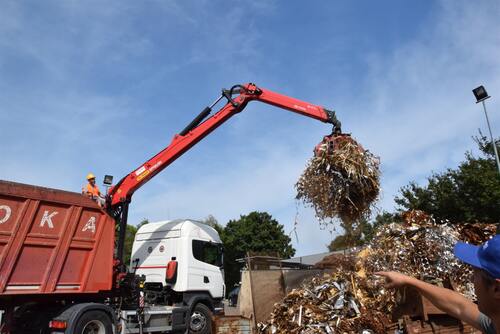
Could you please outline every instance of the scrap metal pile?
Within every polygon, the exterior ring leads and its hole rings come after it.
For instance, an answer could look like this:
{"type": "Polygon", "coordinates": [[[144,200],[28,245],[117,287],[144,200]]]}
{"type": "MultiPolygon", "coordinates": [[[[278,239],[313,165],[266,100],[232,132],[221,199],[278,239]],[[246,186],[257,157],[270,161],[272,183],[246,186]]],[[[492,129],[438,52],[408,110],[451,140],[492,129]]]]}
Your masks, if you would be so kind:
{"type": "Polygon", "coordinates": [[[342,135],[326,136],[320,144],[316,147],[314,156],[309,162],[295,186],[297,191],[297,199],[310,206],[315,210],[316,215],[320,221],[327,222],[336,217],[349,224],[369,215],[372,203],[377,199],[379,192],[379,159],[356,142],[351,136],[343,134],[342,135]]]}
{"type": "Polygon", "coordinates": [[[363,331],[371,331],[375,333],[385,333],[387,326],[391,323],[392,311],[396,305],[396,291],[384,289],[384,280],[379,276],[373,276],[373,272],[394,270],[435,283],[450,279],[455,283],[456,290],[474,299],[473,287],[470,283],[471,268],[457,261],[452,253],[453,247],[458,240],[481,244],[495,234],[495,226],[482,224],[453,225],[448,222],[437,222],[431,217],[420,211],[413,211],[404,215],[404,224],[388,224],[379,228],[372,242],[355,255],[348,255],[344,258],[338,255],[325,258],[321,264],[323,268],[331,266],[333,272],[322,277],[317,277],[304,283],[300,289],[292,290],[282,302],[276,304],[269,320],[266,324],[260,324],[261,331],[267,333],[359,333],[363,331]]]}
{"type": "Polygon", "coordinates": [[[482,243],[495,234],[495,226],[486,224],[464,225],[452,224],[446,221],[437,221],[430,216],[421,211],[411,211],[403,214],[404,224],[398,224],[394,223],[382,226],[377,231],[371,243],[363,250],[362,263],[365,272],[390,271],[398,271],[411,276],[439,283],[449,279],[455,283],[455,289],[470,298],[475,299],[474,289],[471,283],[472,268],[457,259],[453,254],[453,247],[459,241],[464,241],[472,243],[482,243]]]}
{"type": "Polygon", "coordinates": [[[288,333],[341,333],[354,332],[359,333],[365,329],[369,329],[376,333],[384,332],[385,327],[389,324],[390,319],[384,312],[367,306],[363,302],[366,297],[360,293],[353,276],[339,272],[322,277],[316,277],[307,282],[299,289],[292,290],[282,302],[276,304],[268,324],[259,324],[260,331],[273,334],[288,333]]]}

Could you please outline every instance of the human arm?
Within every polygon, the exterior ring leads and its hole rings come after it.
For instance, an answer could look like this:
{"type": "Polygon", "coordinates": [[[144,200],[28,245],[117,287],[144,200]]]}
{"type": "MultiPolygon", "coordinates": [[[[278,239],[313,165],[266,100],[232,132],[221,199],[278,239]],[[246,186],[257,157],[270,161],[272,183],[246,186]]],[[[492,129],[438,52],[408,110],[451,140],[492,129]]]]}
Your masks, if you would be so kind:
{"type": "Polygon", "coordinates": [[[430,284],[400,273],[394,272],[377,272],[375,274],[386,278],[388,288],[398,288],[406,286],[410,286],[415,288],[434,305],[441,310],[446,313],[469,324],[475,328],[481,330],[482,328],[480,325],[479,320],[480,312],[477,305],[459,293],[452,290],[430,284]]]}
{"type": "Polygon", "coordinates": [[[86,186],[86,185],[82,187],[82,194],[88,197],[92,197],[92,193],[89,191],[88,186],[86,186]]]}

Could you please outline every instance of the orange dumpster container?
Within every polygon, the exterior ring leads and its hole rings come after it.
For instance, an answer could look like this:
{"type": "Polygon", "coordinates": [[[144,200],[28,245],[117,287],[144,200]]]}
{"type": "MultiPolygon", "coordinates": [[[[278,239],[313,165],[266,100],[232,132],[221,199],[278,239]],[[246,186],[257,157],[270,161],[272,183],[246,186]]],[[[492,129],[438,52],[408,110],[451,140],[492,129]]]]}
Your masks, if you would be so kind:
{"type": "Polygon", "coordinates": [[[81,194],[0,180],[0,298],[11,298],[17,295],[67,293],[75,294],[94,293],[111,290],[113,283],[113,264],[115,223],[113,219],[94,202],[81,194]]]}

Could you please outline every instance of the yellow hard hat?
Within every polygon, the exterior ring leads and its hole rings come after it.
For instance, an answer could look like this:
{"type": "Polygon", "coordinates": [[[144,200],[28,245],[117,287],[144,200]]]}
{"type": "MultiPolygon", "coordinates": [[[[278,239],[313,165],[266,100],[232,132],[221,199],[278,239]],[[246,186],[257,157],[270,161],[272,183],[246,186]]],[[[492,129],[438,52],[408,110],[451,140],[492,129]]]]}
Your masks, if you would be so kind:
{"type": "Polygon", "coordinates": [[[95,178],[94,174],[90,173],[86,176],[87,181],[88,180],[95,179],[95,178]]]}

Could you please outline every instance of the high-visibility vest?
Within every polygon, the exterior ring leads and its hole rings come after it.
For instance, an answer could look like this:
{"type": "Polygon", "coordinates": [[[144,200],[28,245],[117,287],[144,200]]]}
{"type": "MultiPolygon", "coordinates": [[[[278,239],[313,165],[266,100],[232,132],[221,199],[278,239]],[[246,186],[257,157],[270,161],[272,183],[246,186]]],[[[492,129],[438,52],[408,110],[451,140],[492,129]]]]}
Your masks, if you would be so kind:
{"type": "Polygon", "coordinates": [[[89,182],[86,186],[86,191],[85,191],[87,195],[91,195],[95,197],[97,197],[101,194],[100,193],[99,189],[97,185],[92,186],[89,182]]]}

